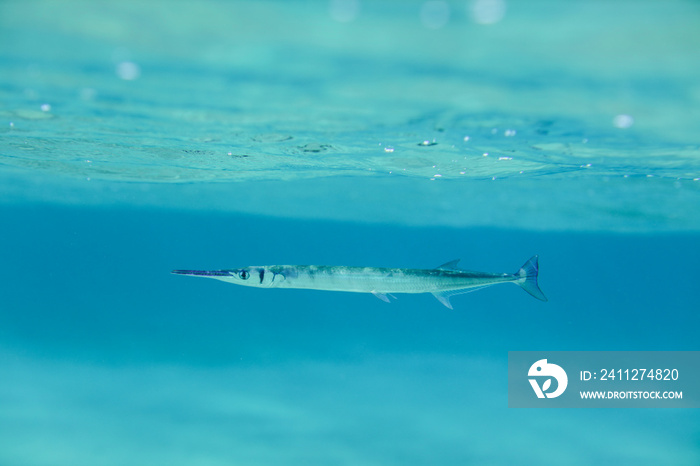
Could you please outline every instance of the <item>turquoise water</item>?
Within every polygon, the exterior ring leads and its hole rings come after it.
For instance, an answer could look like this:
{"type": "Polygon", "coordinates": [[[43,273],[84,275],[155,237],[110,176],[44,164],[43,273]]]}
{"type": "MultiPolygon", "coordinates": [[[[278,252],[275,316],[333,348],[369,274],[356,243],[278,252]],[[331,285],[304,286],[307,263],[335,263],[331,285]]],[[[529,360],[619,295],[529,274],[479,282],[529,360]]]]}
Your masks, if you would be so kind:
{"type": "Polygon", "coordinates": [[[699,464],[700,420],[696,410],[520,410],[507,408],[507,352],[517,350],[698,350],[697,265],[700,261],[700,69],[696,49],[700,34],[700,5],[696,2],[397,2],[154,2],[140,3],[9,1],[0,3],[0,219],[0,463],[9,465],[238,464],[699,464]],[[430,268],[459,257],[468,269],[512,273],[531,255],[540,254],[540,285],[550,301],[543,304],[510,285],[453,298],[453,312],[428,295],[401,295],[390,306],[369,295],[291,290],[257,290],[169,274],[172,269],[214,269],[263,264],[339,264],[430,268]]]}

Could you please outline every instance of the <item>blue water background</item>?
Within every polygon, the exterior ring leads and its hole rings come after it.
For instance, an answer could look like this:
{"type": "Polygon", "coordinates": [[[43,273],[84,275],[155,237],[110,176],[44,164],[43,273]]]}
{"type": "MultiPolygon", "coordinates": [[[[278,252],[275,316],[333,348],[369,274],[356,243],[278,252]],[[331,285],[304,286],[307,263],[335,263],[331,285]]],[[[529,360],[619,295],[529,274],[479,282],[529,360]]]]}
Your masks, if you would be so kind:
{"type": "Polygon", "coordinates": [[[118,464],[187,463],[204,458],[213,464],[240,463],[424,464],[507,463],[579,464],[623,462],[693,464],[697,458],[698,419],[695,410],[520,410],[507,408],[507,350],[696,350],[699,294],[694,279],[699,254],[696,235],[637,236],[533,233],[515,230],[414,228],[141,210],[27,207],[3,210],[3,217],[13,221],[3,234],[12,248],[4,248],[2,332],[4,385],[2,454],[8,464],[118,464]],[[492,271],[514,271],[535,251],[541,258],[541,286],[551,301],[543,304],[511,285],[453,298],[454,311],[445,308],[429,295],[400,295],[390,306],[369,295],[305,291],[238,288],[218,282],[168,275],[170,269],[185,267],[215,268],[237,264],[305,262],[429,267],[460,256],[473,268],[492,271]],[[33,442],[41,443],[41,454],[31,450],[33,442]]]}
{"type": "Polygon", "coordinates": [[[700,416],[691,409],[523,410],[507,408],[507,352],[517,350],[698,350],[697,265],[700,261],[699,65],[695,58],[700,19],[697,2],[508,2],[505,16],[497,24],[479,25],[462,2],[364,2],[353,21],[339,22],[328,2],[233,2],[127,3],[39,2],[0,3],[0,463],[9,465],[294,464],[668,464],[700,464],[700,416]],[[172,269],[215,269],[268,264],[326,264],[429,268],[460,257],[465,269],[514,273],[533,253],[540,256],[540,285],[550,301],[542,304],[511,284],[454,297],[451,311],[429,295],[401,295],[389,305],[367,294],[254,289],[169,274],[172,269]],[[634,117],[632,126],[619,125],[619,115],[634,117]],[[445,3],[452,14],[437,28],[445,3]]]}

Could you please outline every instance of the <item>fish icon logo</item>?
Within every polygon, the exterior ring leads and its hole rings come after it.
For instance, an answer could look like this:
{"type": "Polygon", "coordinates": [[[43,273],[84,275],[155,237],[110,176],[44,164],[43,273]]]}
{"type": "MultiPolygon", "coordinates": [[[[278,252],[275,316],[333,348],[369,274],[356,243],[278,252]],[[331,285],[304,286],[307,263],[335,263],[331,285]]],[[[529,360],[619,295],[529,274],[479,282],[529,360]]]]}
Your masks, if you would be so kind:
{"type": "Polygon", "coordinates": [[[528,377],[549,377],[543,383],[541,387],[536,379],[532,378],[528,379],[538,398],[555,398],[561,395],[566,389],[568,382],[568,378],[566,372],[558,365],[547,362],[547,359],[541,359],[534,363],[530,368],[528,372],[528,377]],[[556,379],[557,383],[556,389],[551,392],[547,392],[551,386],[552,378],[556,379]]]}

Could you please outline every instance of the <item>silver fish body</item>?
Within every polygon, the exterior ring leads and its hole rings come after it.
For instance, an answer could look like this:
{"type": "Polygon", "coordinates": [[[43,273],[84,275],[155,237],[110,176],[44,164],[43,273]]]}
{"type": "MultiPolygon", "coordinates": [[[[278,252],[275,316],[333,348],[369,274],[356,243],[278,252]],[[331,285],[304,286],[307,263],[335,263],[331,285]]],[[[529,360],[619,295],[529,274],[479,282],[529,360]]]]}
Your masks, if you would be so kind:
{"type": "Polygon", "coordinates": [[[431,293],[445,306],[452,308],[449,298],[454,295],[469,292],[500,283],[515,283],[536,298],[545,301],[547,300],[537,284],[538,268],[538,257],[534,256],[514,274],[475,272],[457,268],[458,260],[452,261],[433,269],[414,269],[338,266],[296,265],[253,266],[240,269],[206,270],[174,270],[173,274],[206,277],[240,285],[267,288],[288,288],[370,293],[389,303],[389,296],[400,293],[431,293]]]}

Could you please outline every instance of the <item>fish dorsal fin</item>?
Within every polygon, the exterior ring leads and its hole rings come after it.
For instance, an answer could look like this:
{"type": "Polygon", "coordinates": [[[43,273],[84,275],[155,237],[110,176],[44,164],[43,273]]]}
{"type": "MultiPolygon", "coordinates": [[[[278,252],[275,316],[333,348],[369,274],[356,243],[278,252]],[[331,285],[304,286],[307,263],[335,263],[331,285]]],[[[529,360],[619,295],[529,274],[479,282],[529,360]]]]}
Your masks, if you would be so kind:
{"type": "Polygon", "coordinates": [[[451,261],[450,261],[439,266],[437,269],[450,270],[459,270],[458,264],[460,261],[460,259],[456,259],[451,261]]]}

